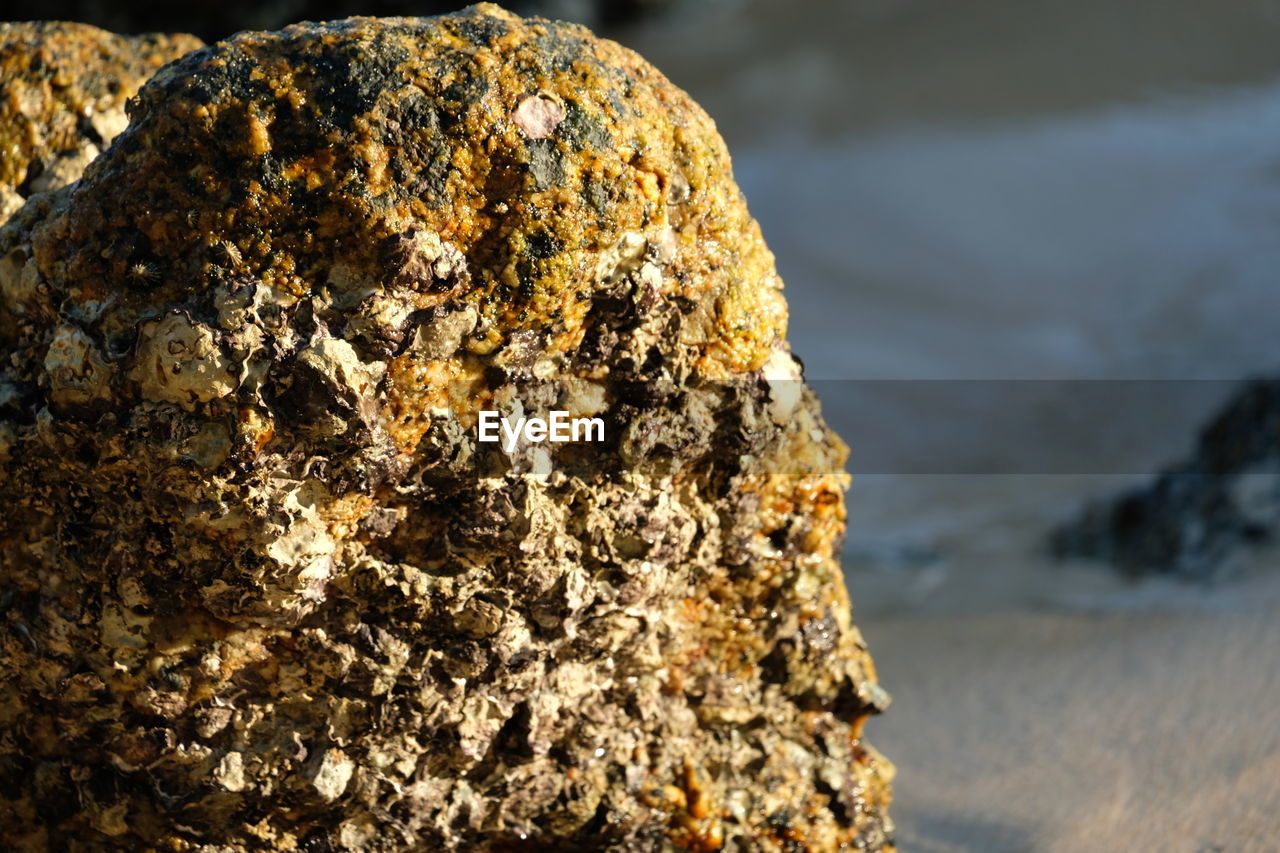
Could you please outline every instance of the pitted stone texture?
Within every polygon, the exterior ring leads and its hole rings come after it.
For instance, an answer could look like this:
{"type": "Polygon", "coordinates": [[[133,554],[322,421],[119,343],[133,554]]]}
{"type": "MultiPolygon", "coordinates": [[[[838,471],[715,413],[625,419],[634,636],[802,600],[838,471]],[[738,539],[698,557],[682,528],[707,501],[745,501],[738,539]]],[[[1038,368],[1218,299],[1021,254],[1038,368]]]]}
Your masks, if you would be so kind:
{"type": "Polygon", "coordinates": [[[521,19],[488,5],[436,19],[358,19],[243,35],[188,55],[151,78],[130,108],[131,125],[74,186],[31,200],[0,232],[0,465],[0,603],[0,845],[21,850],[764,850],[890,850],[889,765],[861,739],[864,720],[888,703],[851,616],[836,554],[844,531],[845,447],[827,428],[787,346],[781,285],[709,118],[639,57],[576,26],[521,19]],[[475,437],[479,410],[603,417],[605,443],[524,445],[508,453],[475,437]]]}

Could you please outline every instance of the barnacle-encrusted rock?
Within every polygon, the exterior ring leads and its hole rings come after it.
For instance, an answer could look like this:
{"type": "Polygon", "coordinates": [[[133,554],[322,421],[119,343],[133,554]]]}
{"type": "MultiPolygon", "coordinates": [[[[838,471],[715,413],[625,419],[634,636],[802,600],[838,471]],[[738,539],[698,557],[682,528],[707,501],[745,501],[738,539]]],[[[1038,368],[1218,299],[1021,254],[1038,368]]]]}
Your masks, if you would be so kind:
{"type": "Polygon", "coordinates": [[[517,18],[491,5],[436,19],[358,19],[242,35],[190,54],[155,74],[130,106],[131,125],[73,186],[31,199],[0,232],[0,499],[0,847],[22,850],[889,850],[889,765],[862,741],[862,723],[887,702],[851,617],[836,557],[844,525],[845,447],[826,427],[784,339],[785,309],[772,260],[730,176],[728,156],[708,117],[639,57],[578,27],[517,18]],[[508,444],[478,441],[479,411],[602,418],[604,441],[508,444]]]}
{"type": "Polygon", "coordinates": [[[17,209],[30,193],[54,190],[77,179],[85,167],[126,126],[125,102],[162,64],[202,45],[196,37],[184,35],[119,36],[84,24],[40,22],[36,23],[0,23],[0,222],[17,209]]]}

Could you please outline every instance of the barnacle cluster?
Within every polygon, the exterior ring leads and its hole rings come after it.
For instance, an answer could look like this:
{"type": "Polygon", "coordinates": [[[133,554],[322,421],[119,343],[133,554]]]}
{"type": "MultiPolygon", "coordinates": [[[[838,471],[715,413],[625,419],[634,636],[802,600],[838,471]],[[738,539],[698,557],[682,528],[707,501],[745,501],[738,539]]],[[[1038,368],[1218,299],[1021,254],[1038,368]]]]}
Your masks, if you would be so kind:
{"type": "MultiPolygon", "coordinates": [[[[436,19],[356,19],[238,35],[161,67],[129,103],[129,126],[68,185],[31,192],[0,231],[0,601],[0,847],[18,850],[890,850],[889,765],[862,739],[863,722],[887,703],[851,614],[837,559],[844,526],[845,446],[826,426],[784,338],[786,311],[773,261],[731,177],[728,154],[707,115],[638,56],[579,27],[518,17],[487,4],[436,19]],[[605,442],[506,448],[476,441],[476,413],[485,409],[542,414],[556,409],[606,419],[605,442]]],[[[8,147],[2,168],[17,176],[27,155],[8,147]]],[[[6,64],[6,86],[42,72],[6,64]]]]}

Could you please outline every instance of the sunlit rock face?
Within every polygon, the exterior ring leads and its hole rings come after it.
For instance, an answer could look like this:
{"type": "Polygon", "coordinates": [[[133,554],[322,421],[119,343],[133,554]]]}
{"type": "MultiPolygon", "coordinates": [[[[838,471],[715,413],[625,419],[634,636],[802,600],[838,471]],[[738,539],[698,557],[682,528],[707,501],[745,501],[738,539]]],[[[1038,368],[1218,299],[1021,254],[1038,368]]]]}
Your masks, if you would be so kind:
{"type": "Polygon", "coordinates": [[[0,847],[22,850],[890,850],[889,766],[862,738],[863,722],[887,703],[851,615],[836,556],[844,530],[845,446],[827,428],[785,340],[786,311],[773,261],[732,179],[727,152],[707,115],[638,56],[579,27],[525,19],[486,4],[434,19],[355,19],[245,35],[189,53],[155,73],[129,105],[129,125],[73,184],[31,196],[0,231],[0,499],[0,847]],[[484,443],[476,429],[482,411],[532,419],[556,412],[604,422],[602,441],[484,443]]]}

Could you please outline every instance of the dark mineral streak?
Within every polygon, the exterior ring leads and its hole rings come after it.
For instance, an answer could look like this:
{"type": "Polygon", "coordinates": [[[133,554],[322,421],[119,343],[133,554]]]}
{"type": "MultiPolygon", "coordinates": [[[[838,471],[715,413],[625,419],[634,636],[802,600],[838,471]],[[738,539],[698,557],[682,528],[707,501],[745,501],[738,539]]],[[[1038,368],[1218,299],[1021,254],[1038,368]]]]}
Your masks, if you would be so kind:
{"type": "MultiPolygon", "coordinates": [[[[156,72],[128,105],[130,124],[72,183],[30,195],[0,233],[0,788],[0,849],[27,851],[495,850],[890,850],[889,764],[862,740],[863,723],[887,702],[851,615],[836,556],[844,530],[845,446],[826,427],[784,339],[786,311],[773,261],[731,178],[728,156],[707,115],[636,55],[574,26],[518,18],[488,4],[436,19],[353,19],[243,35],[187,54],[156,72]],[[509,453],[475,438],[481,410],[604,417],[605,443],[524,445],[509,453]]],[[[3,149],[8,185],[74,139],[3,149]]],[[[85,66],[60,87],[97,86],[103,70],[85,66]]],[[[23,86],[29,71],[6,61],[4,85],[23,86]]],[[[24,140],[63,123],[58,106],[24,140]]]]}

